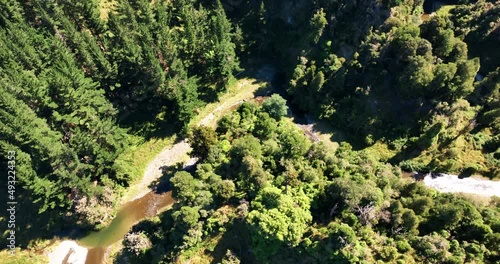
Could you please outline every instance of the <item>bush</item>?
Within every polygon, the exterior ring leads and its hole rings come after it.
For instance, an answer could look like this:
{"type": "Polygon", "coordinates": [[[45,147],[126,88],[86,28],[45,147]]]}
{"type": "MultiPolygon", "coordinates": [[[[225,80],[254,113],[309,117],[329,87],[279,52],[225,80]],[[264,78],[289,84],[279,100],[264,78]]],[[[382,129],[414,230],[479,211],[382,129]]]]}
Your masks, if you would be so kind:
{"type": "Polygon", "coordinates": [[[396,246],[399,252],[403,253],[407,252],[412,249],[412,248],[408,241],[404,240],[401,240],[396,242],[396,246]]]}
{"type": "Polygon", "coordinates": [[[221,263],[222,264],[237,264],[241,263],[237,256],[230,250],[227,250],[226,254],[223,259],[221,263]]]}
{"type": "Polygon", "coordinates": [[[478,133],[473,136],[473,145],[476,150],[481,150],[486,143],[490,140],[490,137],[488,136],[483,133],[478,133]]]}
{"type": "Polygon", "coordinates": [[[465,168],[462,173],[467,175],[471,175],[479,171],[480,170],[480,166],[479,166],[475,164],[468,164],[465,168]]]}
{"type": "Polygon", "coordinates": [[[94,226],[99,224],[103,224],[111,218],[113,212],[113,208],[116,201],[116,197],[111,188],[104,187],[102,191],[93,196],[89,196],[83,195],[78,191],[74,191],[73,197],[74,205],[73,209],[75,214],[77,218],[90,226],[94,226]]]}
{"type": "Polygon", "coordinates": [[[370,134],[366,136],[364,140],[365,144],[368,146],[370,146],[374,144],[374,141],[373,136],[374,135],[370,134]]]}
{"type": "Polygon", "coordinates": [[[284,116],[286,116],[288,108],[286,105],[286,100],[279,95],[277,94],[273,94],[272,96],[265,101],[264,102],[262,106],[262,109],[266,112],[273,118],[277,120],[279,120],[284,116]]]}
{"type": "Polygon", "coordinates": [[[498,149],[500,148],[500,136],[498,135],[496,135],[484,143],[484,151],[487,152],[494,152],[498,149]]]}
{"type": "Polygon", "coordinates": [[[128,233],[123,241],[124,246],[126,251],[136,256],[146,253],[144,252],[150,248],[151,248],[152,244],[148,237],[142,232],[131,232],[133,233],[128,233]]]}
{"type": "Polygon", "coordinates": [[[394,150],[399,150],[403,149],[403,148],[408,140],[407,138],[400,138],[393,140],[389,142],[388,143],[389,149],[394,150]]]}
{"type": "Polygon", "coordinates": [[[204,126],[200,126],[193,129],[189,135],[189,140],[193,149],[191,155],[196,157],[203,158],[203,159],[207,157],[209,152],[210,148],[217,143],[217,134],[212,128],[204,126]]]}
{"type": "Polygon", "coordinates": [[[426,165],[416,160],[404,160],[406,161],[402,161],[399,165],[403,171],[414,171],[421,172],[425,170],[426,165]]]}

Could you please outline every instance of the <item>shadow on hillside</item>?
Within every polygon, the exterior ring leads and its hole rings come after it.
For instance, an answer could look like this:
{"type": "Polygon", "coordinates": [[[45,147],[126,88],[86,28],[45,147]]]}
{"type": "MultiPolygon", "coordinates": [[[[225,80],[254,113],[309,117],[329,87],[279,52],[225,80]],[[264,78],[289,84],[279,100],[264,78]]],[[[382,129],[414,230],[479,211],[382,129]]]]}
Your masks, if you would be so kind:
{"type": "Polygon", "coordinates": [[[239,220],[235,220],[227,227],[227,231],[223,233],[222,237],[219,240],[213,251],[205,250],[205,254],[214,256],[211,264],[221,263],[228,250],[229,250],[240,259],[241,263],[257,263],[253,254],[250,250],[250,242],[251,240],[249,232],[244,222],[239,220]]]}
{"type": "MultiPolygon", "coordinates": [[[[51,240],[54,242],[53,238],[67,238],[77,240],[93,229],[93,227],[85,224],[70,216],[65,214],[67,210],[62,210],[58,208],[54,209],[48,209],[42,213],[38,213],[41,204],[32,202],[32,197],[27,196],[26,192],[17,189],[16,194],[15,229],[15,244],[17,248],[25,249],[29,247],[34,250],[39,251],[45,247],[51,245],[45,245],[29,244],[37,240],[51,240]]],[[[9,219],[1,217],[0,225],[7,228],[9,219]]],[[[6,232],[1,235],[2,241],[6,241],[10,234],[6,232]]]]}

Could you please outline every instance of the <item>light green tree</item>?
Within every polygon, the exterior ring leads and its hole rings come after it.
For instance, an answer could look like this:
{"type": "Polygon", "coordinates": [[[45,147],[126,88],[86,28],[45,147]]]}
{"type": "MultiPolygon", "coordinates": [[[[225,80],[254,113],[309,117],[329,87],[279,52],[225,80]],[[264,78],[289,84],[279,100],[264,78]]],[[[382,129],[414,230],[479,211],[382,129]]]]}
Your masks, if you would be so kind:
{"type": "Polygon", "coordinates": [[[279,120],[287,114],[288,107],[286,105],[286,100],[279,95],[274,93],[271,97],[264,101],[262,105],[262,109],[266,112],[273,118],[277,120],[279,120]]]}

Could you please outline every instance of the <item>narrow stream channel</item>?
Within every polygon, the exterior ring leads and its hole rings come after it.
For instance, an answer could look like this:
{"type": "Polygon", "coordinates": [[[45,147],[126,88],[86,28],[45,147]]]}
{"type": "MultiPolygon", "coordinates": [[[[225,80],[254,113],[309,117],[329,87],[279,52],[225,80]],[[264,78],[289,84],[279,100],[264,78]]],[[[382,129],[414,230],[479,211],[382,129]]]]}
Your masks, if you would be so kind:
{"type": "MultiPolygon", "coordinates": [[[[127,203],[120,208],[117,215],[112,221],[110,225],[100,231],[92,233],[77,242],[83,246],[89,248],[85,263],[88,264],[102,264],[108,247],[114,243],[122,239],[129,232],[131,227],[143,219],[154,216],[163,211],[175,202],[170,192],[157,193],[152,191],[140,198],[127,203]]],[[[463,183],[474,184],[482,190],[474,189],[472,193],[484,192],[487,188],[493,188],[486,193],[500,195],[500,182],[496,182],[485,180],[481,180],[477,181],[472,179],[464,182],[461,180],[455,181],[454,175],[447,175],[452,177],[446,177],[439,179],[433,178],[423,182],[428,186],[444,192],[450,190],[439,186],[459,185],[464,186],[463,183]],[[481,186],[486,189],[481,189],[481,186]]],[[[267,75],[266,81],[271,82],[274,88],[271,92],[253,99],[256,102],[260,104],[266,98],[273,93],[277,93],[286,98],[286,94],[279,76],[276,78],[276,70],[272,67],[267,67],[262,75],[267,75]]],[[[306,118],[304,113],[296,109],[289,101],[288,105],[297,124],[305,133],[308,137],[315,141],[319,141],[307,133],[305,126],[299,124],[315,124],[315,122],[306,118]]],[[[413,173],[404,173],[402,177],[414,177],[413,173]]],[[[229,111],[236,109],[240,104],[229,107],[229,111]]]]}
{"type": "Polygon", "coordinates": [[[93,232],[79,241],[78,242],[89,249],[85,264],[101,264],[103,261],[107,246],[109,246],[123,238],[129,231],[132,226],[143,219],[157,215],[160,212],[164,210],[174,202],[170,192],[158,193],[152,191],[140,198],[127,203],[121,207],[116,216],[112,221],[109,226],[97,232],[93,232]]]}

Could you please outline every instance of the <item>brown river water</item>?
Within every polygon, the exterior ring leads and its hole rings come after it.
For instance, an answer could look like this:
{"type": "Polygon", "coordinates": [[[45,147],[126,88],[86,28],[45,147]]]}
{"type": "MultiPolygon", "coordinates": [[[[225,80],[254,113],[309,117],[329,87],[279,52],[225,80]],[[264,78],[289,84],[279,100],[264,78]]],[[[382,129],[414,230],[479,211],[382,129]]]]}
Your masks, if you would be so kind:
{"type": "MultiPolygon", "coordinates": [[[[118,213],[109,226],[97,232],[92,233],[80,240],[79,244],[88,248],[89,248],[86,259],[85,264],[102,264],[106,254],[107,248],[114,243],[124,238],[124,237],[130,230],[133,225],[146,218],[155,216],[160,212],[164,210],[174,202],[170,192],[167,192],[159,194],[152,191],[140,198],[127,203],[120,208],[118,213]]],[[[224,111],[225,112],[235,110],[242,103],[247,100],[241,100],[224,111]]],[[[250,100],[260,104],[269,96],[258,96],[250,100]]]]}
{"type": "Polygon", "coordinates": [[[112,221],[109,226],[97,232],[92,233],[80,240],[79,244],[89,248],[85,264],[102,264],[106,251],[107,247],[123,238],[130,230],[133,225],[143,219],[154,216],[168,208],[174,201],[171,195],[171,192],[157,193],[152,191],[142,197],[129,202],[123,205],[118,212],[116,216],[112,221]]]}

